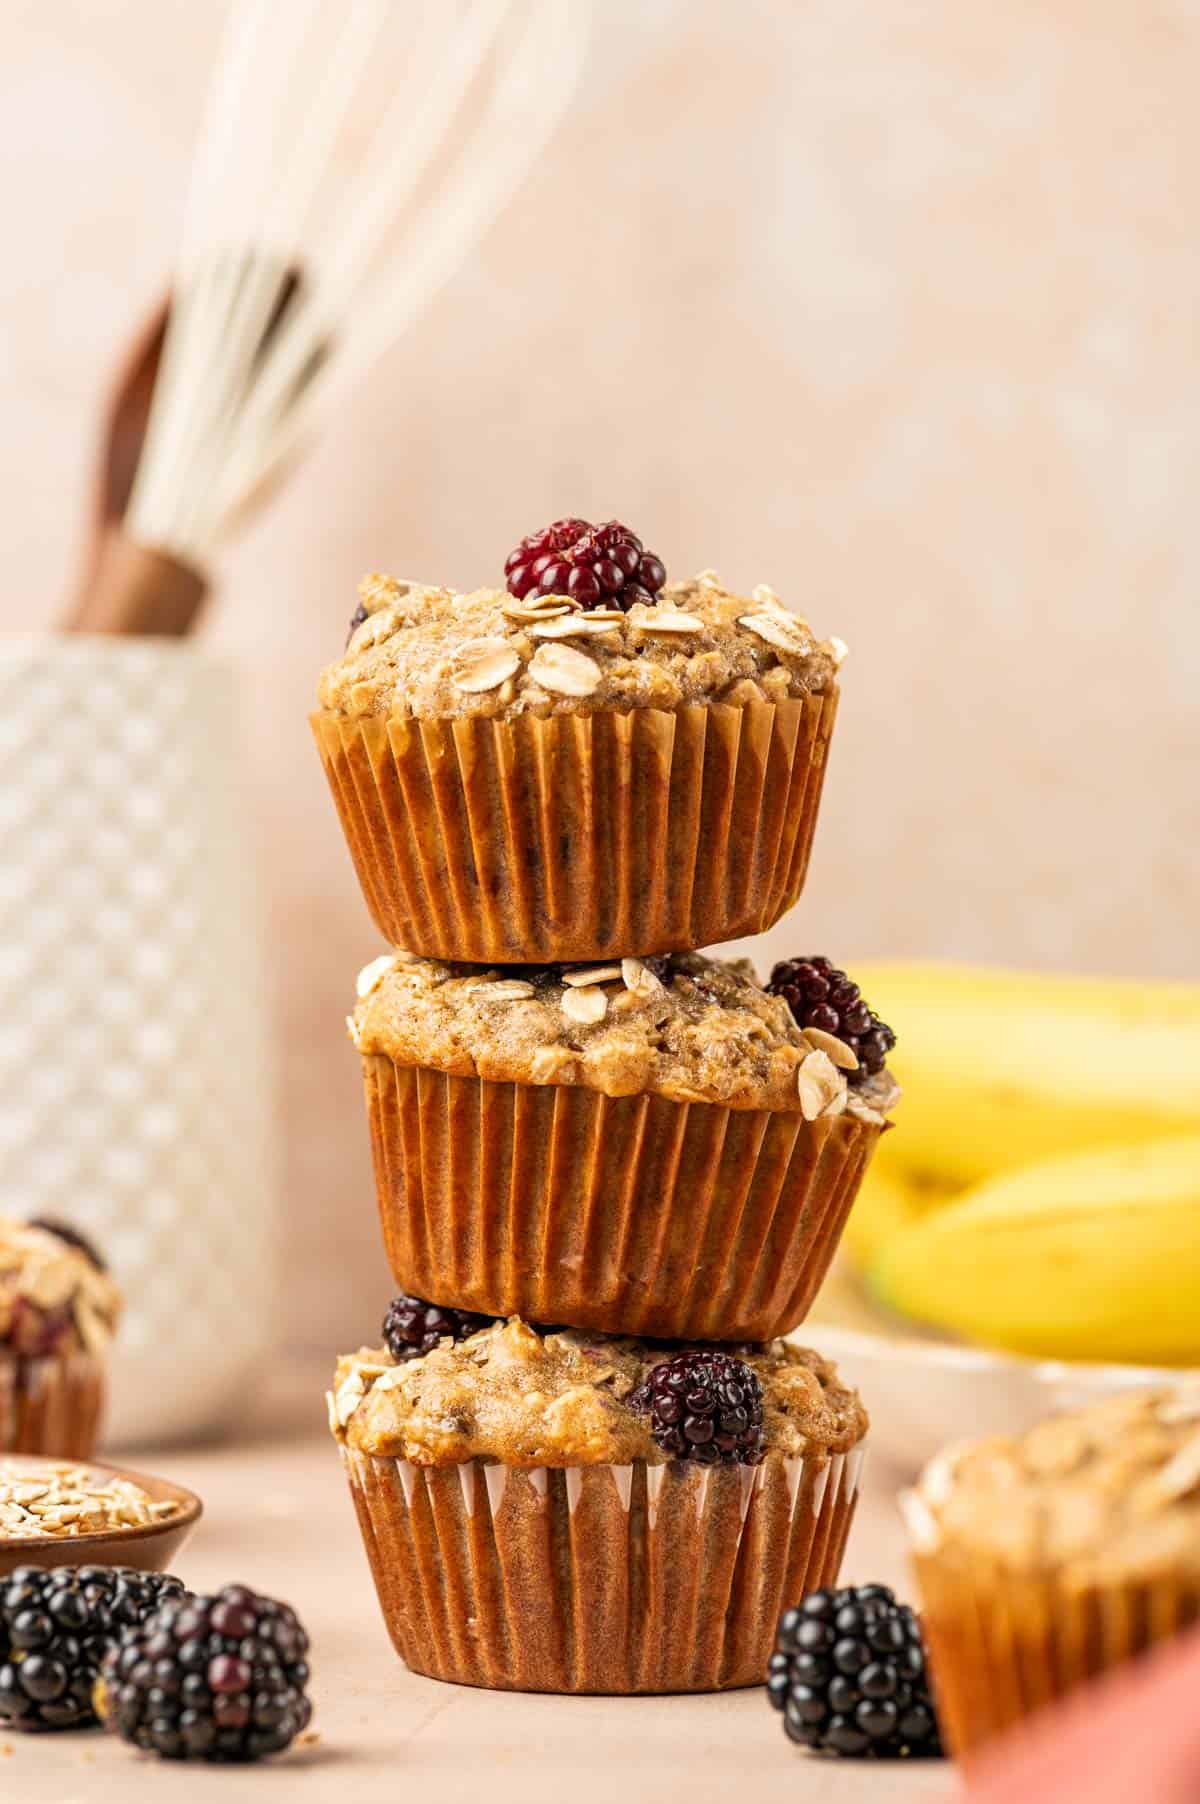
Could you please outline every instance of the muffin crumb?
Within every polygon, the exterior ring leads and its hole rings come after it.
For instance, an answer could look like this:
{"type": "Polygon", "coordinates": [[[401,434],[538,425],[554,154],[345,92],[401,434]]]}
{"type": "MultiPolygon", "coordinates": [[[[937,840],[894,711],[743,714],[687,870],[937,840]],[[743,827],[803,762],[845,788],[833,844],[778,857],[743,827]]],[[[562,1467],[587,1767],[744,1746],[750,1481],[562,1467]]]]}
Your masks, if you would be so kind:
{"type": "Polygon", "coordinates": [[[659,1465],[671,1457],[654,1437],[654,1419],[637,1394],[660,1365],[690,1351],[736,1358],[761,1390],[763,1455],[819,1457],[849,1451],[864,1436],[868,1420],[858,1397],[819,1354],[782,1342],[730,1348],[681,1347],[567,1329],[541,1330],[513,1317],[456,1342],[446,1336],[429,1354],[396,1364],[385,1350],[365,1348],[338,1361],[329,1415],[335,1436],[361,1452],[435,1466],[488,1458],[519,1467],[625,1464],[638,1458],[659,1465]]]}
{"type": "Polygon", "coordinates": [[[844,649],[839,641],[823,642],[763,584],[748,598],[725,590],[711,571],[691,581],[669,584],[652,600],[638,599],[628,608],[586,606],[570,596],[514,597],[505,590],[484,588],[465,594],[372,575],[360,587],[360,609],[345,655],[323,673],[318,694],[323,707],[344,716],[380,715],[423,719],[663,708],[720,701],[737,706],[751,699],[781,700],[829,692],[844,649]]]}
{"type": "Polygon", "coordinates": [[[594,966],[480,968],[431,960],[374,960],[360,977],[360,1000],[351,1021],[351,1037],[362,1054],[500,1082],[580,1085],[614,1096],[652,1092],[677,1100],[801,1112],[807,1121],[848,1111],[879,1125],[900,1094],[887,1069],[861,1075],[851,1049],[837,1041],[838,1063],[797,1024],[786,1001],[763,990],[745,961],[719,961],[691,953],[656,960],[627,959],[594,966]]]}

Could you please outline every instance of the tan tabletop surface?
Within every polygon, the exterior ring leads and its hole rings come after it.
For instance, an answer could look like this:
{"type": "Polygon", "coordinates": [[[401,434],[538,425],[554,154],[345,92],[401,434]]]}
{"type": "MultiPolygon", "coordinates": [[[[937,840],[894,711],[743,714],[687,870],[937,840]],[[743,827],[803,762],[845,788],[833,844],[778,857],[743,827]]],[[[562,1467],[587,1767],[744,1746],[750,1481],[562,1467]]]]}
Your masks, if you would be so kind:
{"type": "MultiPolygon", "coordinates": [[[[639,1804],[642,1799],[684,1804],[726,1804],[740,1785],[752,1804],[935,1804],[956,1794],[947,1770],[934,1763],[878,1765],[818,1760],[790,1747],[760,1692],[627,1699],[561,1698],[471,1690],[410,1675],[393,1653],[381,1625],[356,1523],[324,1421],[324,1367],[292,1372],[258,1401],[241,1442],[197,1450],[130,1454],[128,1463],[184,1482],[203,1496],[207,1514],[177,1564],[180,1576],[199,1591],[240,1580],[294,1604],[313,1638],[313,1741],[255,1768],[208,1768],[160,1762],[97,1732],[31,1737],[0,1733],[0,1804],[175,1804],[176,1800],[305,1804],[394,1804],[416,1797],[429,1804],[639,1804]]],[[[846,1577],[905,1583],[902,1544],[886,1473],[870,1470],[847,1561],[846,1577]]]]}

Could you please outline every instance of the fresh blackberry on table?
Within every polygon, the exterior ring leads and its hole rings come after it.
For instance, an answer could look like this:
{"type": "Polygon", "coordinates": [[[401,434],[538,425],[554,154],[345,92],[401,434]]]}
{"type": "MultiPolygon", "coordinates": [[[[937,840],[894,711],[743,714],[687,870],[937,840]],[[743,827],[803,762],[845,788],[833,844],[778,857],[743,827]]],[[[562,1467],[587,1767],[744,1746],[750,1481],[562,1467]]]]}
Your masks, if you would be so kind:
{"type": "Polygon", "coordinates": [[[918,1619],[910,1607],[897,1602],[892,1591],[883,1585],[818,1590],[782,1616],[766,1682],[769,1702],[783,1713],[785,1731],[792,1740],[808,1748],[851,1758],[938,1757],[943,1753],[918,1619]]]}
{"type": "Polygon", "coordinates": [[[765,990],[785,1000],[799,1028],[815,1028],[837,1037],[853,1050],[859,1061],[857,1069],[847,1073],[847,1082],[855,1087],[883,1069],[889,1052],[896,1043],[896,1034],[870,1010],[857,985],[825,956],[785,960],[775,965],[765,990]]]}
{"type": "Polygon", "coordinates": [[[568,596],[586,611],[600,607],[628,610],[635,602],[653,604],[667,578],[664,565],[630,529],[615,520],[596,526],[577,518],[564,518],[522,540],[505,562],[507,591],[518,599],[551,594],[568,596]]]}
{"type": "Polygon", "coordinates": [[[95,1721],[91,1692],[106,1651],[125,1631],[136,1627],[169,1597],[185,1595],[183,1585],[175,1578],[123,1569],[84,1566],[47,1569],[19,1567],[0,1583],[0,1724],[11,1730],[31,1731],[79,1728],[95,1721]]]}
{"type": "Polygon", "coordinates": [[[707,1465],[722,1463],[757,1464],[764,1455],[763,1405],[760,1381],[751,1367],[727,1353],[703,1350],[681,1353],[654,1366],[646,1380],[626,1400],[632,1411],[650,1416],[650,1430],[658,1446],[673,1456],[707,1465]]]}
{"type": "Polygon", "coordinates": [[[495,1318],[449,1307],[443,1307],[402,1293],[393,1300],[387,1310],[382,1327],[383,1338],[394,1359],[401,1362],[419,1358],[433,1350],[443,1337],[458,1341],[492,1325],[495,1318]]]}
{"type": "Polygon", "coordinates": [[[107,1653],[96,1689],[96,1708],[106,1727],[137,1747],[170,1759],[244,1763],[283,1751],[308,1724],[312,1711],[306,1694],[308,1637],[289,1606],[232,1584],[211,1597],[188,1594],[169,1601],[107,1653]]]}

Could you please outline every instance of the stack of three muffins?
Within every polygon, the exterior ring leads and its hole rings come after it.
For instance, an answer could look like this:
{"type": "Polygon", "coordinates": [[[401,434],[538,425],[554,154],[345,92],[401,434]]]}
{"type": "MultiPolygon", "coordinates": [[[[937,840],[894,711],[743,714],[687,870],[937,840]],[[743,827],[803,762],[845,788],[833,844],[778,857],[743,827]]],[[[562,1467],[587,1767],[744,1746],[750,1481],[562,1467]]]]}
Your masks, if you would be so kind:
{"type": "Polygon", "coordinates": [[[828,960],[792,961],[763,989],[747,965],[702,958],[693,947],[767,929],[795,900],[803,884],[836,705],[838,655],[764,589],[739,598],[709,576],[665,587],[662,567],[624,528],[563,521],[512,554],[507,587],[466,595],[378,578],[367,581],[345,657],[325,674],[314,729],[365,897],[393,951],[364,970],[349,1030],[363,1062],[380,1212],[398,1297],[385,1322],[386,1344],[341,1360],[329,1406],[391,1637],[410,1668],[441,1678],[508,1688],[611,1693],[716,1689],[761,1681],[780,1611],[836,1576],[854,1509],[867,1418],[821,1357],[783,1343],[814,1300],[896,1089],[884,1065],[890,1037],[828,960]]]}

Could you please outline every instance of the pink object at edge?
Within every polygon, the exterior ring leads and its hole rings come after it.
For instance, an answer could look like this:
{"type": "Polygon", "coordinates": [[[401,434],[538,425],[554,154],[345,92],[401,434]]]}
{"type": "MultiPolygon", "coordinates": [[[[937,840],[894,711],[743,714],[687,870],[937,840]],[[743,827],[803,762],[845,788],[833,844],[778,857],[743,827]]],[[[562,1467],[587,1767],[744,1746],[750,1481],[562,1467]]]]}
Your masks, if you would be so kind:
{"type": "Polygon", "coordinates": [[[970,1804],[1196,1804],[1200,1797],[1200,1717],[1195,1704],[1200,1692],[1200,1633],[1195,1633],[1086,1688],[1065,1704],[997,1743],[994,1750],[972,1765],[967,1791],[970,1804]]]}

